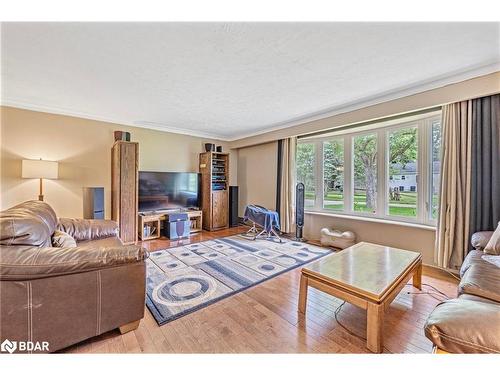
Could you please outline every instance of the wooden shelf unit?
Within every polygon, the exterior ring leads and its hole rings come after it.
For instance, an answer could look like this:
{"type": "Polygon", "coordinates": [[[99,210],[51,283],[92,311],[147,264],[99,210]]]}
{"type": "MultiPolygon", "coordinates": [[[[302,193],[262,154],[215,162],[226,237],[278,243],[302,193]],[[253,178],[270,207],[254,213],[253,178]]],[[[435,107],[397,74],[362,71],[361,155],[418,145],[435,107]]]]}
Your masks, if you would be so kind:
{"type": "Polygon", "coordinates": [[[201,176],[201,203],[203,214],[203,229],[211,231],[215,230],[224,229],[229,227],[229,194],[228,190],[229,184],[229,154],[217,152],[205,152],[200,154],[199,158],[200,164],[199,164],[201,176]]]}
{"type": "Polygon", "coordinates": [[[139,225],[139,229],[138,233],[139,239],[143,241],[148,240],[156,239],[160,238],[161,232],[161,219],[163,215],[157,215],[153,214],[151,215],[139,215],[138,217],[139,225]],[[153,233],[147,234],[146,229],[147,227],[154,228],[153,233]]]}
{"type": "MultiPolygon", "coordinates": [[[[174,213],[180,213],[177,211],[175,212],[156,212],[139,214],[138,217],[139,224],[138,229],[138,235],[140,240],[144,241],[148,240],[157,239],[161,237],[162,222],[168,219],[168,215],[174,213]],[[144,236],[144,226],[148,226],[147,225],[156,227],[155,233],[149,236],[144,236]]],[[[188,211],[179,211],[187,214],[190,221],[190,233],[196,233],[202,231],[202,210],[190,210],[188,211]]]]}
{"type": "Polygon", "coordinates": [[[190,234],[200,232],[202,231],[202,211],[187,211],[188,216],[190,221],[190,234]]]}

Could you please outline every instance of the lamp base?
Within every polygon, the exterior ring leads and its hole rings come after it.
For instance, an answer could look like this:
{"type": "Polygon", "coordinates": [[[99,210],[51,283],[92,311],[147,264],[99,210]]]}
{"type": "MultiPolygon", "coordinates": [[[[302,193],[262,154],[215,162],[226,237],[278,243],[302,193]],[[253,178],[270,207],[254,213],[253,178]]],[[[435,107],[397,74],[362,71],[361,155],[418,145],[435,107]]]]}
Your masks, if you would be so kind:
{"type": "Polygon", "coordinates": [[[43,180],[41,177],[39,180],[39,194],[38,199],[39,201],[43,201],[44,200],[43,189],[43,180]]]}

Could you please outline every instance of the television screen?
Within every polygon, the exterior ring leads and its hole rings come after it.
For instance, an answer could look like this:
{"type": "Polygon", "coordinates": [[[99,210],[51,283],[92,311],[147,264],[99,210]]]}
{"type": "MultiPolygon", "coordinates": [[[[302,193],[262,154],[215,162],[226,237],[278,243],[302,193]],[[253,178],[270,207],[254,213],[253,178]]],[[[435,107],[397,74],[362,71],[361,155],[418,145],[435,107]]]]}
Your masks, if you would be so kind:
{"type": "Polygon", "coordinates": [[[169,172],[151,172],[139,171],[139,212],[187,208],[199,208],[200,179],[197,173],[169,172]]]}

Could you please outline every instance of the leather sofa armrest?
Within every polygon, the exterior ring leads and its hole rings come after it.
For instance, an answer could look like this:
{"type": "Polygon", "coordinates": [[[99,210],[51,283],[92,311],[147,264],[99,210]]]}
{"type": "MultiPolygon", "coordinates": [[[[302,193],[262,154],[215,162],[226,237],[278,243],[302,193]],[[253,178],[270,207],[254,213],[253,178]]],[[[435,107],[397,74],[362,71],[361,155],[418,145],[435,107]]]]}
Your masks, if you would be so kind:
{"type": "Polygon", "coordinates": [[[491,237],[493,233],[493,231],[481,231],[474,233],[471,237],[471,243],[473,247],[477,250],[483,251],[491,237]]]}
{"type": "Polygon", "coordinates": [[[147,252],[141,247],[136,245],[104,246],[92,246],[92,243],[69,248],[46,247],[42,248],[30,247],[23,249],[17,247],[3,247],[0,256],[0,280],[29,280],[91,271],[134,264],[143,262],[147,257],[147,252]]]}
{"type": "Polygon", "coordinates": [[[86,241],[109,237],[118,236],[118,225],[115,221],[109,220],[94,220],[88,219],[66,218],[59,218],[57,226],[57,229],[71,235],[77,242],[86,241]]]}
{"type": "Polygon", "coordinates": [[[462,299],[452,299],[439,304],[430,315],[427,320],[424,327],[426,337],[430,340],[440,349],[452,353],[500,353],[500,340],[499,336],[500,318],[500,305],[495,303],[474,301],[462,299]]]}

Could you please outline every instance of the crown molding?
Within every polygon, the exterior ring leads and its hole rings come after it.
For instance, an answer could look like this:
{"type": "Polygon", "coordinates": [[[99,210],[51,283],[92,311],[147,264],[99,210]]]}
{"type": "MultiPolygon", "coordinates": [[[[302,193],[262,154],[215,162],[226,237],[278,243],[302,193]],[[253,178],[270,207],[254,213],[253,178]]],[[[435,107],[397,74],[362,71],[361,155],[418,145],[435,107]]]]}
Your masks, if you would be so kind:
{"type": "Polygon", "coordinates": [[[225,136],[215,133],[199,131],[174,127],[162,123],[146,121],[132,121],[105,117],[72,110],[35,104],[16,99],[2,98],[0,105],[35,111],[81,118],[115,124],[148,129],[165,132],[229,142],[237,141],[259,135],[322,119],[374,105],[446,86],[452,84],[490,74],[500,71],[500,60],[489,63],[425,80],[402,87],[366,97],[362,97],[358,99],[319,111],[308,113],[280,122],[272,124],[263,129],[253,132],[240,133],[232,137],[225,136]]]}
{"type": "Polygon", "coordinates": [[[215,133],[204,132],[168,126],[161,123],[145,121],[132,121],[114,118],[104,117],[72,110],[35,104],[16,99],[2,98],[0,102],[0,105],[5,106],[28,110],[66,116],[92,120],[117,125],[142,128],[165,132],[191,136],[195,137],[204,138],[221,141],[228,141],[228,138],[215,133]]]}

